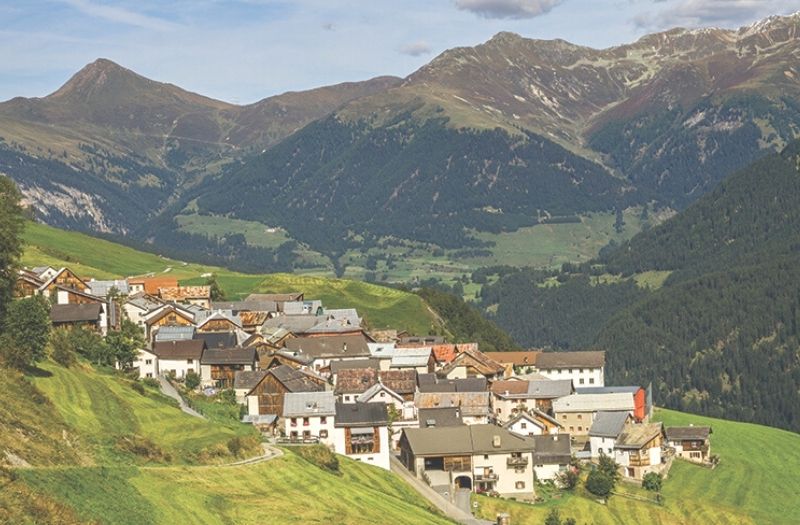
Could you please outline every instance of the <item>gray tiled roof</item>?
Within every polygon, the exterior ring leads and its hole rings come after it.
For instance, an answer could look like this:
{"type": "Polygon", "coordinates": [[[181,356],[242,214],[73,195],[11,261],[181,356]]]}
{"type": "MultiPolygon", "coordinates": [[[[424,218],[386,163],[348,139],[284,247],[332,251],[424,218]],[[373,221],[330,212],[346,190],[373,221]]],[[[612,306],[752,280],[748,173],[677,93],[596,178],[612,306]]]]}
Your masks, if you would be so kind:
{"type": "Polygon", "coordinates": [[[253,365],[258,359],[256,350],[252,348],[240,348],[219,349],[215,348],[207,349],[202,353],[201,364],[212,365],[253,365]]]}
{"type": "Polygon", "coordinates": [[[599,411],[596,415],[589,432],[589,436],[613,438],[616,439],[621,432],[629,416],[629,412],[619,411],[611,412],[599,411]]]}
{"type": "Polygon", "coordinates": [[[450,407],[448,408],[441,408],[419,409],[418,414],[419,428],[460,426],[464,424],[461,417],[460,410],[456,407],[450,407]]]}
{"type": "Polygon", "coordinates": [[[489,454],[519,452],[533,452],[535,444],[532,439],[518,436],[501,427],[489,424],[476,425],[427,428],[405,428],[403,432],[415,456],[451,455],[462,454],[489,454]]]}
{"type": "Polygon", "coordinates": [[[533,436],[534,446],[534,464],[560,464],[568,464],[571,458],[570,438],[570,434],[558,434],[552,435],[546,434],[544,435],[533,436]]]}
{"type": "Polygon", "coordinates": [[[336,415],[335,400],[334,392],[328,391],[321,392],[307,392],[289,393],[285,394],[284,399],[283,413],[284,417],[332,416],[336,415]]]}
{"type": "Polygon", "coordinates": [[[259,383],[268,372],[265,370],[257,370],[253,371],[237,371],[234,376],[234,389],[239,390],[241,389],[249,391],[259,383]]]}
{"type": "Polygon", "coordinates": [[[666,427],[665,431],[667,439],[671,441],[682,440],[699,440],[703,441],[707,439],[712,432],[711,426],[687,426],[685,427],[666,427]]]}
{"type": "Polygon", "coordinates": [[[536,363],[536,367],[540,369],[569,368],[596,368],[603,367],[605,362],[605,351],[574,351],[572,352],[543,352],[537,356],[536,363]]]}
{"type": "Polygon", "coordinates": [[[58,304],[51,307],[50,316],[52,323],[58,323],[81,322],[98,322],[104,307],[100,304],[94,303],[88,304],[58,304]]]}
{"type": "Polygon", "coordinates": [[[195,326],[170,326],[168,325],[159,327],[155,335],[155,341],[158,342],[178,340],[189,340],[194,338],[195,330],[195,326]]]}
{"type": "Polygon", "coordinates": [[[335,406],[335,426],[340,427],[375,426],[383,426],[388,424],[388,417],[386,405],[382,403],[352,403],[346,404],[337,402],[335,406]]]}

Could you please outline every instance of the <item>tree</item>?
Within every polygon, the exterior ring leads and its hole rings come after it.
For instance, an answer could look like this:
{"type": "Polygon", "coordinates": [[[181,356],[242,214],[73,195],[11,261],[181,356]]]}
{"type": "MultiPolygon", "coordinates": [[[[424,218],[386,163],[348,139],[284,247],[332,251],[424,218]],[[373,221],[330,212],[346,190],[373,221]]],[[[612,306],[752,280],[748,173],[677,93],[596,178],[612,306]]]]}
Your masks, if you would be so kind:
{"type": "Polygon", "coordinates": [[[49,315],[50,311],[50,305],[41,295],[29,298],[17,300],[10,303],[3,321],[3,334],[2,351],[5,362],[10,366],[21,369],[32,366],[37,362],[45,358],[51,324],[49,315]]]}
{"type": "Polygon", "coordinates": [[[24,229],[23,210],[20,204],[20,195],[14,183],[8,178],[0,175],[0,322],[5,315],[13,294],[16,281],[16,271],[19,258],[22,252],[22,242],[21,235],[24,229]]]}
{"type": "Polygon", "coordinates": [[[662,487],[663,479],[661,474],[654,472],[650,472],[643,477],[643,486],[646,490],[656,492],[660,492],[662,487]]]}
{"type": "Polygon", "coordinates": [[[184,380],[184,384],[188,390],[192,390],[196,389],[200,385],[201,379],[199,375],[195,372],[190,370],[187,373],[184,380]]]}
{"type": "Polygon", "coordinates": [[[604,498],[608,497],[614,487],[614,480],[605,473],[598,469],[591,471],[587,478],[585,486],[588,491],[593,494],[604,498]]]}
{"type": "Polygon", "coordinates": [[[558,484],[561,488],[566,490],[570,490],[574,489],[577,485],[579,480],[579,476],[577,472],[573,468],[568,468],[567,470],[557,476],[557,480],[558,484]]]}
{"type": "Polygon", "coordinates": [[[598,469],[611,479],[614,484],[620,479],[619,465],[609,456],[608,456],[601,451],[598,464],[598,469]]]}
{"type": "Polygon", "coordinates": [[[50,354],[53,360],[65,367],[69,367],[75,363],[77,358],[70,331],[63,328],[51,330],[49,345],[50,347],[50,354]]]}
{"type": "Polygon", "coordinates": [[[544,522],[544,525],[562,525],[562,523],[559,510],[556,508],[552,508],[548,514],[544,522]]]}
{"type": "Polygon", "coordinates": [[[206,285],[210,287],[210,295],[212,301],[221,301],[225,300],[226,296],[225,292],[220,285],[217,279],[216,274],[211,274],[206,281],[206,285]]]}
{"type": "Polygon", "coordinates": [[[77,327],[69,330],[69,338],[73,351],[77,354],[82,356],[95,364],[113,365],[113,358],[109,357],[110,353],[108,347],[102,337],[97,333],[81,327],[77,327]]]}
{"type": "MultiPolygon", "coordinates": [[[[120,332],[110,332],[106,338],[106,343],[109,353],[108,357],[124,369],[131,367],[138,354],[139,349],[145,345],[141,328],[131,321],[125,318],[122,323],[120,332]]],[[[112,365],[115,363],[103,363],[112,365]]]]}

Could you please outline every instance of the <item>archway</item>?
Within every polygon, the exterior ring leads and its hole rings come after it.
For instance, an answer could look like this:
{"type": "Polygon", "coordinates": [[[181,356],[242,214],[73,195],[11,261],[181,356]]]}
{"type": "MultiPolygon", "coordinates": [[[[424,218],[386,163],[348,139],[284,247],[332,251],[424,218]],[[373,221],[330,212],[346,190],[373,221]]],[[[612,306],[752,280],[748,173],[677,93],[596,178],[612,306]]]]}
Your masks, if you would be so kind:
{"type": "Polygon", "coordinates": [[[458,476],[455,480],[455,484],[457,488],[472,490],[472,480],[469,476],[465,476],[461,475],[463,476],[458,476]]]}

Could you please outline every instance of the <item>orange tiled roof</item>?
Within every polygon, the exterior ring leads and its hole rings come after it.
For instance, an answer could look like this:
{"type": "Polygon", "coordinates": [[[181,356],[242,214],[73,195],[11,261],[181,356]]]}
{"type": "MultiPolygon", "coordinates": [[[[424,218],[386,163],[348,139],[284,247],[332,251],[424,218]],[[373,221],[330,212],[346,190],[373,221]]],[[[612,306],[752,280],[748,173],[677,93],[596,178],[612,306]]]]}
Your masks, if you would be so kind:
{"type": "Polygon", "coordinates": [[[172,301],[178,301],[192,299],[210,299],[210,286],[172,286],[170,287],[163,287],[159,288],[159,295],[163,300],[172,301]]]}
{"type": "Polygon", "coordinates": [[[177,287],[178,283],[177,279],[173,277],[152,277],[150,278],[133,278],[129,279],[129,285],[135,285],[139,284],[144,286],[145,293],[152,295],[157,295],[161,287],[177,287]]]}

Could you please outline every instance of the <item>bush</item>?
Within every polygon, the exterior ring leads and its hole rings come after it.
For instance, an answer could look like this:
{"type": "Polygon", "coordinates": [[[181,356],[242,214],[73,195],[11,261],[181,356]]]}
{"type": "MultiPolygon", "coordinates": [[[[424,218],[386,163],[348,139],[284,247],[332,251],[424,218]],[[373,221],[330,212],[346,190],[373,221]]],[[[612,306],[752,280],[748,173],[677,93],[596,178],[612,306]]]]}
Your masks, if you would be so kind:
{"type": "Polygon", "coordinates": [[[230,439],[227,443],[227,447],[231,455],[238,457],[251,453],[257,448],[260,442],[258,438],[253,436],[241,437],[243,436],[237,436],[230,439]]]}
{"type": "Polygon", "coordinates": [[[233,405],[237,404],[236,399],[236,392],[232,389],[226,389],[219,393],[219,398],[221,402],[233,405]]]}
{"type": "Polygon", "coordinates": [[[188,390],[195,390],[200,384],[201,380],[200,376],[193,371],[189,371],[186,375],[184,380],[184,384],[188,390]]]}
{"type": "Polygon", "coordinates": [[[155,389],[160,389],[160,385],[159,381],[155,378],[145,378],[141,380],[141,382],[144,386],[155,389]]]}
{"type": "Polygon", "coordinates": [[[169,462],[173,459],[170,454],[165,452],[155,443],[149,439],[138,435],[132,435],[119,438],[116,445],[117,449],[126,452],[130,453],[143,458],[149,461],[160,462],[169,462]]]}
{"type": "Polygon", "coordinates": [[[311,446],[297,447],[297,453],[306,460],[322,469],[332,473],[339,473],[339,464],[338,457],[327,447],[323,445],[315,445],[311,446]]]}
{"type": "Polygon", "coordinates": [[[620,478],[619,465],[610,457],[601,452],[597,469],[602,472],[611,479],[614,485],[620,478]]]}
{"type": "Polygon", "coordinates": [[[55,362],[67,368],[74,364],[77,360],[77,356],[68,330],[62,328],[51,331],[49,342],[51,356],[55,362]]]}
{"type": "Polygon", "coordinates": [[[557,480],[559,487],[565,490],[570,490],[574,489],[577,485],[579,480],[579,476],[576,470],[570,468],[565,471],[557,476],[557,480]]]}
{"type": "Polygon", "coordinates": [[[609,496],[614,487],[614,480],[605,473],[598,469],[592,471],[587,478],[585,485],[587,490],[594,495],[605,498],[609,496]]]}
{"type": "Polygon", "coordinates": [[[653,472],[650,472],[643,477],[643,486],[646,490],[656,492],[660,492],[662,487],[663,479],[661,474],[653,472]]]}
{"type": "Polygon", "coordinates": [[[135,382],[131,382],[131,386],[133,390],[142,395],[145,395],[146,393],[144,385],[139,382],[133,381],[135,382]]]}

